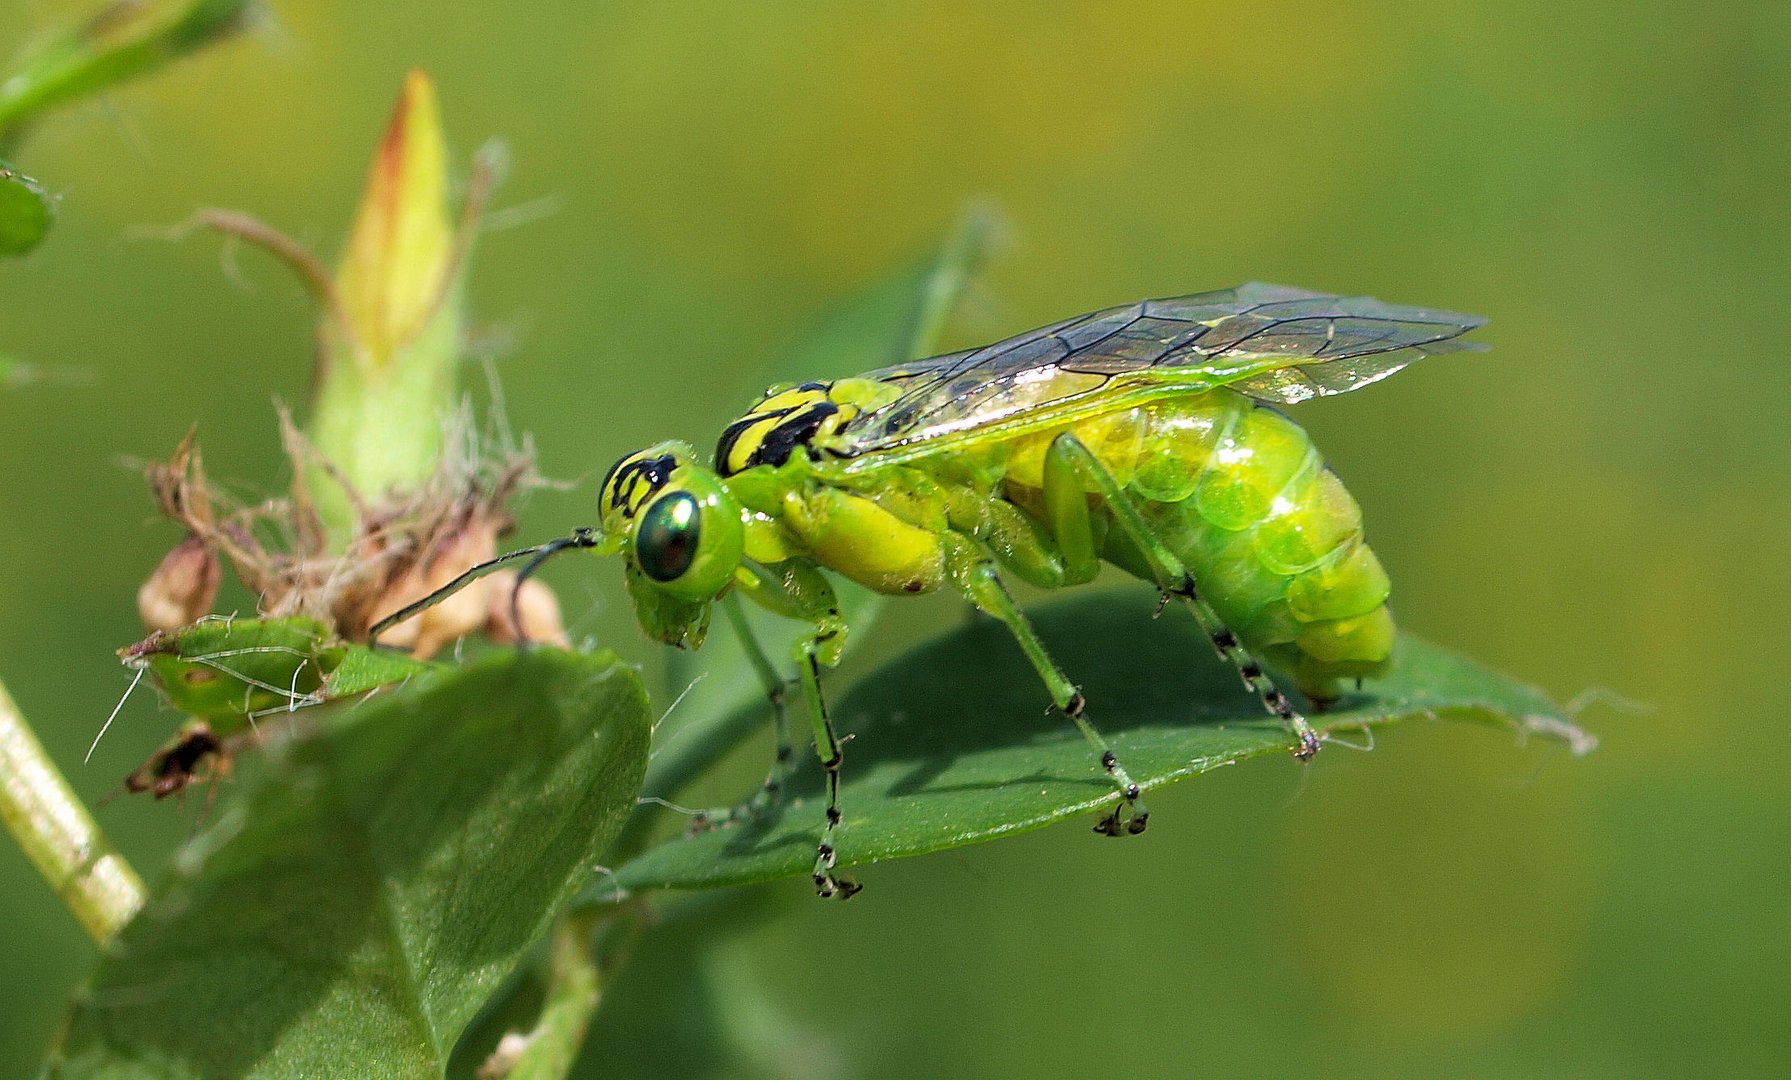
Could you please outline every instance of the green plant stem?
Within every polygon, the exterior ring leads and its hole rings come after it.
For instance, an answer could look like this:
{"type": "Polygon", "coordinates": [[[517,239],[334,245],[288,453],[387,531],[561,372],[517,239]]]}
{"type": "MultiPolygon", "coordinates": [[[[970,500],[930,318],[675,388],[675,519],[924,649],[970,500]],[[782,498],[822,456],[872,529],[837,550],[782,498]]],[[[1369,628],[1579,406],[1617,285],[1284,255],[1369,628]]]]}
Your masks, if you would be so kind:
{"type": "Polygon", "coordinates": [[[141,880],[127,862],[111,847],[84,806],[44,750],[5,689],[0,684],[0,817],[25,854],[97,944],[110,940],[143,906],[145,894],[141,880]]]}
{"type": "MultiPolygon", "coordinates": [[[[535,1028],[522,1038],[523,1049],[507,1061],[503,1044],[478,1075],[509,1080],[562,1080],[570,1071],[584,1040],[586,1029],[602,998],[602,979],[612,965],[600,958],[600,949],[593,943],[598,931],[619,914],[613,907],[566,912],[554,923],[549,949],[549,977],[543,1006],[535,1028]]],[[[632,925],[638,926],[638,917],[620,915],[632,925]]]]}

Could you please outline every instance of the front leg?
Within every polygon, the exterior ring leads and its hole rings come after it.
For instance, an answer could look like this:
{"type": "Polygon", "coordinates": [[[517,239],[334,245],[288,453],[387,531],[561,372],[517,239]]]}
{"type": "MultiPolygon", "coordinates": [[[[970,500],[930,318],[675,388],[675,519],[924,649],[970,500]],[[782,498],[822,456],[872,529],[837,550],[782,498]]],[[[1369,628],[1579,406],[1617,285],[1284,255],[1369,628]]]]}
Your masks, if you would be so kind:
{"type": "Polygon", "coordinates": [[[825,898],[849,899],[863,887],[849,879],[835,877],[833,871],[837,858],[836,835],[843,818],[839,803],[840,769],[843,762],[843,744],[836,734],[826,707],[820,683],[820,669],[823,657],[831,653],[837,657],[837,649],[831,645],[844,629],[835,611],[831,620],[819,620],[813,633],[796,640],[792,651],[814,732],[814,745],[826,778],[827,796],[825,819],[812,877],[818,895],[825,898]]]}
{"type": "MultiPolygon", "coordinates": [[[[820,686],[820,668],[836,666],[841,656],[847,628],[832,587],[818,568],[804,559],[793,559],[770,566],[751,566],[741,580],[743,594],[768,609],[788,617],[805,619],[813,629],[793,642],[791,654],[814,735],[814,745],[826,777],[827,807],[813,874],[816,891],[821,897],[848,899],[862,888],[853,881],[835,877],[832,871],[837,860],[836,838],[842,815],[839,804],[839,774],[843,759],[842,742],[834,731],[820,686]]],[[[779,762],[786,757],[788,748],[780,715],[779,762]]],[[[782,776],[774,772],[773,780],[781,784],[782,776]]],[[[773,699],[782,711],[780,696],[773,699]]],[[[769,662],[758,665],[769,671],[769,662]]],[[[781,684],[775,693],[781,696],[781,684]]]]}
{"type": "Polygon", "coordinates": [[[794,754],[787,721],[785,697],[789,682],[776,668],[752,628],[737,594],[731,594],[720,602],[748,661],[759,678],[767,696],[776,739],[773,762],[761,787],[748,801],[732,807],[698,811],[688,831],[695,833],[760,817],[775,803],[787,781],[794,754]]]}

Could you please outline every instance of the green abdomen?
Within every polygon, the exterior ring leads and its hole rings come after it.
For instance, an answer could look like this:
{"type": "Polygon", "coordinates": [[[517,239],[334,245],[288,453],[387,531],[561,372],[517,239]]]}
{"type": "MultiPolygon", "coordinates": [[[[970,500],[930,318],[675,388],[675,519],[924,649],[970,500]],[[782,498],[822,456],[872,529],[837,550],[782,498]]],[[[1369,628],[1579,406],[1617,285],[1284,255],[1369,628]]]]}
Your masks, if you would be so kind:
{"type": "MultiPolygon", "coordinates": [[[[1161,539],[1191,570],[1201,593],[1245,645],[1286,672],[1308,696],[1326,699],[1339,696],[1338,680],[1378,674],[1390,659],[1394,636],[1387,576],[1363,538],[1360,508],[1299,426],[1279,413],[1230,390],[1216,391],[1090,419],[1070,426],[1138,500],[1140,508],[1161,539]]],[[[1008,484],[1025,489],[1055,431],[1023,437],[1010,446],[1008,484]]],[[[1148,579],[1147,566],[1120,530],[1108,527],[1103,558],[1148,579]]]]}

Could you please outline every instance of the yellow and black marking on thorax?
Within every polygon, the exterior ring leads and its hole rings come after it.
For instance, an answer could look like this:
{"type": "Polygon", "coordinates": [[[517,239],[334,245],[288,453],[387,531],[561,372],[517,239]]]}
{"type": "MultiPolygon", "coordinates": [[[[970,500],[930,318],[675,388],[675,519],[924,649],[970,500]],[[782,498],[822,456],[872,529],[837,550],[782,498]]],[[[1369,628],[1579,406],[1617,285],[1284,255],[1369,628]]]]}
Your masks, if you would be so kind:
{"type": "Polygon", "coordinates": [[[743,416],[726,427],[719,438],[715,456],[715,468],[724,477],[761,465],[782,466],[798,446],[824,448],[845,425],[898,393],[895,389],[874,380],[854,378],[825,382],[809,382],[772,391],[743,416]]]}

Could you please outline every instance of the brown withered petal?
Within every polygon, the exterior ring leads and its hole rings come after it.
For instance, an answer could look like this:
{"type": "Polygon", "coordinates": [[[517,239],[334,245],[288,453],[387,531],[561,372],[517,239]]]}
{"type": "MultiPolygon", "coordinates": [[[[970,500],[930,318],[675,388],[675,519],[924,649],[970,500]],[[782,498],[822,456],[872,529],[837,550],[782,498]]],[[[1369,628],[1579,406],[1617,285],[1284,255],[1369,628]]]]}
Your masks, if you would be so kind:
{"type": "Polygon", "coordinates": [[[571,648],[556,595],[544,581],[532,578],[523,583],[520,594],[515,596],[515,612],[511,606],[516,583],[516,574],[505,572],[492,575],[488,592],[490,607],[485,631],[492,640],[506,645],[525,640],[566,649],[571,648]],[[518,614],[521,621],[520,629],[516,619],[518,614]]]}
{"type": "MultiPolygon", "coordinates": [[[[352,496],[353,529],[344,550],[334,551],[318,524],[304,480],[296,481],[291,496],[247,504],[207,485],[195,440],[190,432],[169,461],[148,466],[147,477],[159,507],[190,535],[144,587],[139,601],[143,617],[150,628],[183,626],[204,614],[215,600],[220,569],[198,557],[208,551],[219,561],[227,561],[243,584],[257,596],[257,612],[268,617],[303,616],[324,619],[346,640],[363,642],[372,623],[422,598],[496,552],[496,537],[513,523],[505,503],[535,481],[528,453],[490,453],[470,436],[472,417],[457,414],[446,438],[454,450],[421,488],[388,492],[372,503],[352,496]]],[[[428,655],[487,624],[491,593],[488,583],[476,582],[469,590],[381,635],[381,643],[428,655]]],[[[333,477],[334,470],[282,414],[286,450],[296,475],[314,467],[333,477]]]]}
{"type": "Polygon", "coordinates": [[[170,630],[187,625],[210,613],[220,586],[222,567],[215,551],[198,535],[189,534],[170,551],[140,588],[137,597],[139,616],[148,630],[170,630]]]}
{"type": "MultiPolygon", "coordinates": [[[[408,577],[392,585],[368,610],[383,614],[396,611],[426,593],[416,577],[408,577]]],[[[383,631],[379,639],[379,645],[415,651],[423,624],[420,614],[397,624],[383,631]]],[[[364,639],[365,629],[363,625],[360,636],[364,639]]]]}
{"type": "Polygon", "coordinates": [[[193,782],[212,779],[229,771],[230,759],[224,743],[216,737],[203,721],[193,721],[182,728],[176,739],[160,748],[125,778],[124,787],[130,793],[151,792],[157,800],[180,793],[193,782]],[[202,773],[201,769],[209,765],[209,769],[202,773]]]}
{"type": "MultiPolygon", "coordinates": [[[[489,580],[478,579],[422,614],[419,639],[412,653],[425,659],[455,640],[482,629],[485,624],[488,605],[489,580]]],[[[444,543],[429,563],[425,578],[425,592],[431,592],[447,585],[467,569],[496,556],[496,529],[486,518],[476,516],[444,543]]]]}

